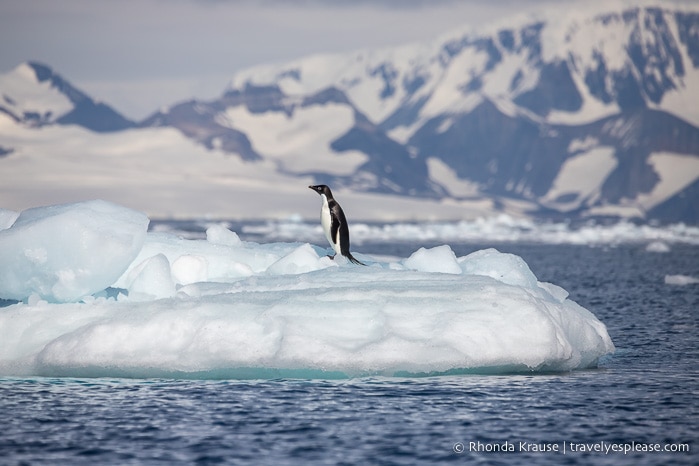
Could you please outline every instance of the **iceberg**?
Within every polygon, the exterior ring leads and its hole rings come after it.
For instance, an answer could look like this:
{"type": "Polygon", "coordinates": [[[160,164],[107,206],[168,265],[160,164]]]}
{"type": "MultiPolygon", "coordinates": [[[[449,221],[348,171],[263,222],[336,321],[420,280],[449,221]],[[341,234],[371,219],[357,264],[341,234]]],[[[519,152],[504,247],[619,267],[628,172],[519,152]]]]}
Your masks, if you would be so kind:
{"type": "Polygon", "coordinates": [[[596,367],[600,358],[615,350],[606,328],[591,312],[572,301],[565,290],[553,284],[539,282],[522,258],[490,248],[457,258],[449,245],[419,249],[407,258],[356,254],[368,267],[355,266],[342,257],[330,258],[327,250],[308,243],[261,243],[241,241],[237,234],[219,225],[210,226],[204,239],[185,239],[168,232],[146,232],[147,217],[123,207],[97,201],[22,212],[0,241],[0,252],[22,267],[4,266],[2,274],[13,283],[38,282],[32,289],[2,286],[0,298],[13,301],[0,308],[0,376],[233,378],[407,376],[452,374],[566,371],[596,367]],[[68,266],[53,258],[37,263],[8,247],[20,246],[24,252],[48,247],[72,256],[68,266]],[[71,281],[55,280],[61,267],[74,271],[71,281]],[[47,235],[46,229],[56,232],[70,231],[73,235],[47,235]],[[78,247],[73,237],[85,237],[78,247]]]}
{"type": "Polygon", "coordinates": [[[145,240],[149,221],[145,214],[100,200],[79,203],[33,208],[21,212],[11,226],[0,231],[0,298],[22,300],[33,294],[49,301],[60,302],[69,302],[102,290],[112,284],[137,255],[145,240]]]}
{"type": "Polygon", "coordinates": [[[678,274],[679,275],[665,275],[664,279],[664,283],[668,285],[672,285],[683,286],[688,285],[699,284],[699,278],[697,278],[690,276],[678,274]]]}

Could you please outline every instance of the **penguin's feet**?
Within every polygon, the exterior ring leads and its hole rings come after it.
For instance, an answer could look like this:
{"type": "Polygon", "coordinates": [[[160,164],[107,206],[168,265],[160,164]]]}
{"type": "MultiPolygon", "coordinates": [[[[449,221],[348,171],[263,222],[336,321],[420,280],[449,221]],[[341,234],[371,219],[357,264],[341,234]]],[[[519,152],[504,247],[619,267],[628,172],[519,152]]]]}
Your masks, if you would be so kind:
{"type": "Polygon", "coordinates": [[[332,260],[334,260],[335,255],[327,255],[327,257],[328,257],[332,260]]]}

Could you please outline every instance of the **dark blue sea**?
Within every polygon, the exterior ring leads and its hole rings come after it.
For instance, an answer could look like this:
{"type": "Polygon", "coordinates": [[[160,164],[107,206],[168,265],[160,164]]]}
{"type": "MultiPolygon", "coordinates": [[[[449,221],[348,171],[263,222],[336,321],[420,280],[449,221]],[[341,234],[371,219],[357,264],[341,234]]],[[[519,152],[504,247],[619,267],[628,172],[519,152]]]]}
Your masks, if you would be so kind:
{"type": "MultiPolygon", "coordinates": [[[[338,380],[227,380],[0,378],[0,465],[117,465],[186,464],[335,465],[490,464],[699,465],[699,285],[667,285],[665,275],[699,276],[699,246],[672,245],[669,253],[646,252],[644,243],[609,247],[527,244],[496,244],[497,249],[522,256],[540,280],[554,283],[568,290],[572,299],[592,311],[606,324],[618,351],[602,361],[598,369],[568,373],[455,376],[411,379],[381,378],[338,380]]],[[[407,256],[423,244],[364,244],[360,252],[407,256]]],[[[492,245],[450,243],[458,256],[492,245]]]]}

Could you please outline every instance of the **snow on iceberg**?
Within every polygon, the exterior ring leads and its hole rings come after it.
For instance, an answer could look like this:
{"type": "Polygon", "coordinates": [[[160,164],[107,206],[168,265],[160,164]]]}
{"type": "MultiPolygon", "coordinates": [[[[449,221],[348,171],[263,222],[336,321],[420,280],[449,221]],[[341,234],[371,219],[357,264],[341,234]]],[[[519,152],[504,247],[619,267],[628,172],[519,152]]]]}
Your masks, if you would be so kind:
{"type": "MultiPolygon", "coordinates": [[[[474,372],[563,371],[594,367],[601,357],[615,350],[605,326],[593,314],[567,298],[567,292],[556,285],[539,282],[521,257],[489,249],[457,258],[448,245],[418,250],[408,258],[381,258],[358,255],[369,267],[354,266],[341,257],[331,260],[324,249],[305,243],[257,243],[240,241],[235,233],[212,225],[205,240],[188,240],[166,233],[149,233],[135,254],[131,248],[120,249],[125,266],[109,268],[120,273],[107,285],[77,302],[51,303],[36,296],[0,309],[0,375],[93,376],[224,378],[399,376],[449,374],[474,372]]],[[[52,219],[55,231],[93,230],[95,219],[85,214],[85,203],[62,207],[60,218],[48,210],[38,217],[52,219]]],[[[74,260],[85,262],[84,270],[91,270],[94,257],[113,259],[116,255],[113,244],[91,240],[74,260]]],[[[111,206],[110,229],[141,237],[130,224],[142,224],[137,213],[128,214],[111,206]]],[[[59,240],[39,235],[25,237],[22,248],[31,250],[59,240]]],[[[92,283],[91,275],[75,275],[92,283]]],[[[40,277],[47,270],[33,269],[40,277]]]]}
{"type": "Polygon", "coordinates": [[[10,227],[0,231],[0,298],[22,300],[34,294],[45,300],[56,302],[70,302],[102,290],[111,285],[134,259],[145,241],[149,220],[144,214],[100,200],[35,208],[22,211],[10,227]]]}

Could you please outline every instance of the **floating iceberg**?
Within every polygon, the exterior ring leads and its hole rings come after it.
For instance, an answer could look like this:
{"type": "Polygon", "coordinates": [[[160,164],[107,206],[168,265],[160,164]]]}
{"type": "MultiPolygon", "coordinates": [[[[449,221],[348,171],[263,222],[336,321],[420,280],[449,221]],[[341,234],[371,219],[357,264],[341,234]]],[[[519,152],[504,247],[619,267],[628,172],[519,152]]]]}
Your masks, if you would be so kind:
{"type": "Polygon", "coordinates": [[[664,283],[668,285],[672,285],[683,286],[688,285],[699,284],[699,279],[691,276],[681,275],[665,275],[664,279],[664,283]]]}
{"type": "Polygon", "coordinates": [[[647,252],[662,253],[666,253],[671,251],[670,246],[666,243],[662,241],[652,241],[646,245],[645,249],[647,252]]]}
{"type": "Polygon", "coordinates": [[[368,267],[355,266],[341,257],[331,260],[324,249],[305,243],[258,243],[241,241],[235,233],[216,225],[210,227],[204,240],[183,239],[169,233],[146,233],[142,214],[99,201],[31,211],[32,223],[23,211],[13,226],[0,233],[0,251],[12,261],[2,272],[13,284],[29,280],[35,288],[18,290],[2,285],[0,298],[22,301],[0,308],[0,375],[168,377],[221,378],[404,376],[466,373],[472,372],[563,371],[595,367],[599,358],[615,350],[605,326],[591,313],[568,298],[568,293],[556,285],[539,282],[521,257],[488,249],[458,258],[448,245],[416,250],[409,258],[358,256],[368,267]],[[39,248],[47,248],[47,260],[37,263],[30,259],[39,248]],[[48,250],[74,254],[59,265],[48,250]],[[104,264],[99,282],[95,263],[104,264]],[[49,276],[60,278],[48,289],[49,276]],[[74,279],[59,280],[65,274],[74,279]]]}

